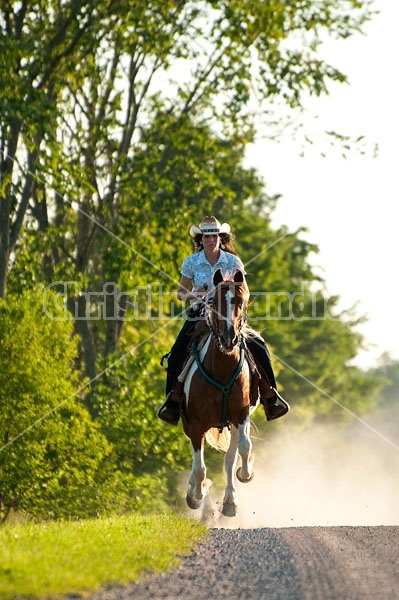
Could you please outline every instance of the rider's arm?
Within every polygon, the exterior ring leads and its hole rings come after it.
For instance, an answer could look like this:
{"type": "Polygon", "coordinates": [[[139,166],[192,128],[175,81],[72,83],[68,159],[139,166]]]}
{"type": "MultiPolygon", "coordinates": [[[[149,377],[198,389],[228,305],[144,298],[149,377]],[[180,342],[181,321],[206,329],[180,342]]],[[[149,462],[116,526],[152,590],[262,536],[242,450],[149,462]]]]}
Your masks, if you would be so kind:
{"type": "Polygon", "coordinates": [[[183,301],[188,300],[194,300],[200,297],[201,299],[205,294],[206,290],[203,288],[199,288],[196,290],[192,290],[193,284],[192,279],[182,275],[177,292],[178,299],[183,301]]]}

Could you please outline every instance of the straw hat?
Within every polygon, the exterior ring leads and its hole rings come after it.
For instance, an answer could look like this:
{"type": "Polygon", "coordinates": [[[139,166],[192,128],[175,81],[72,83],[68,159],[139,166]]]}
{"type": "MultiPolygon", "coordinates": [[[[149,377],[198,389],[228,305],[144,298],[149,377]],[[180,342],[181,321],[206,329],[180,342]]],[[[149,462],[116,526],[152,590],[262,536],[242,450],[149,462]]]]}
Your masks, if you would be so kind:
{"type": "Polygon", "coordinates": [[[214,216],[206,216],[197,228],[196,224],[190,227],[190,234],[193,238],[197,235],[217,235],[225,233],[230,233],[231,231],[230,225],[226,223],[221,224],[214,216]]]}

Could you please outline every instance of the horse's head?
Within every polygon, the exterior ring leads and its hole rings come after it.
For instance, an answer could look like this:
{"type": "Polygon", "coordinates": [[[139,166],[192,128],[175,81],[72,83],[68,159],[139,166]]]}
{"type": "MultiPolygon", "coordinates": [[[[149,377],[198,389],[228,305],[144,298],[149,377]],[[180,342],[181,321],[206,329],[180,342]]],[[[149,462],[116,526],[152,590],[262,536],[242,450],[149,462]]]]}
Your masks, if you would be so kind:
{"type": "Polygon", "coordinates": [[[246,309],[248,297],[248,293],[247,289],[244,285],[244,276],[241,270],[237,270],[233,279],[224,280],[220,268],[214,274],[213,281],[215,288],[213,301],[209,311],[208,323],[216,339],[218,345],[221,350],[227,353],[231,353],[241,340],[241,331],[246,319],[246,309]]]}

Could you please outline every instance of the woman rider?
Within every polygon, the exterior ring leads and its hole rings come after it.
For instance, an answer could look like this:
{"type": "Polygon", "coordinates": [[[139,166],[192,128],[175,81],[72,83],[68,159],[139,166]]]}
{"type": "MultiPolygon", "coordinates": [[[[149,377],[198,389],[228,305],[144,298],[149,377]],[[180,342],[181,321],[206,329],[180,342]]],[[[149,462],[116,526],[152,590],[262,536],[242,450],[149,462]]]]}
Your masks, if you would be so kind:
{"type": "MultiPolygon", "coordinates": [[[[232,277],[238,268],[245,275],[244,266],[234,247],[233,241],[235,237],[231,232],[230,226],[226,223],[221,224],[214,216],[206,216],[197,228],[194,224],[190,229],[190,234],[193,239],[196,252],[185,259],[181,269],[181,278],[177,293],[178,298],[183,301],[189,300],[193,303],[188,313],[188,317],[176,339],[168,357],[166,392],[166,399],[158,411],[159,418],[171,424],[177,424],[180,417],[181,404],[183,399],[183,384],[177,381],[178,376],[189,352],[189,345],[197,321],[200,317],[200,307],[195,303],[213,290],[212,278],[217,269],[221,269],[223,277],[232,277]]],[[[259,387],[260,401],[264,407],[267,420],[272,420],[280,417],[287,413],[290,408],[288,404],[277,392],[275,379],[268,350],[263,338],[253,331],[251,336],[246,340],[247,346],[251,352],[260,375],[259,387]]],[[[244,286],[248,286],[244,278],[244,286]]]]}

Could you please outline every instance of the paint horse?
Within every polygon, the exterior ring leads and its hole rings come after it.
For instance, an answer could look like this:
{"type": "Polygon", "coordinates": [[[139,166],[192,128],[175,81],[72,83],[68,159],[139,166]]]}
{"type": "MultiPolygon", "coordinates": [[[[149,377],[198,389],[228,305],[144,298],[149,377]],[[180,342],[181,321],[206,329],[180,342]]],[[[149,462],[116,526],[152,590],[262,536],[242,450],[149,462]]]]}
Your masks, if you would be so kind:
{"type": "Polygon", "coordinates": [[[199,508],[208,491],[209,482],[206,478],[206,466],[204,460],[204,439],[212,446],[225,452],[224,465],[227,482],[223,503],[222,514],[226,516],[235,516],[238,504],[234,476],[234,471],[237,460],[237,452],[241,459],[241,465],[235,474],[240,482],[248,482],[254,479],[252,445],[250,437],[250,413],[256,406],[251,406],[250,399],[251,376],[248,362],[245,356],[245,339],[246,309],[249,295],[242,272],[237,270],[232,280],[224,280],[220,270],[214,273],[213,282],[215,287],[213,300],[204,306],[205,318],[209,333],[208,338],[194,338],[192,352],[194,358],[185,373],[184,384],[185,399],[182,418],[184,431],[191,441],[193,460],[186,500],[190,508],[195,509],[199,508]]]}

